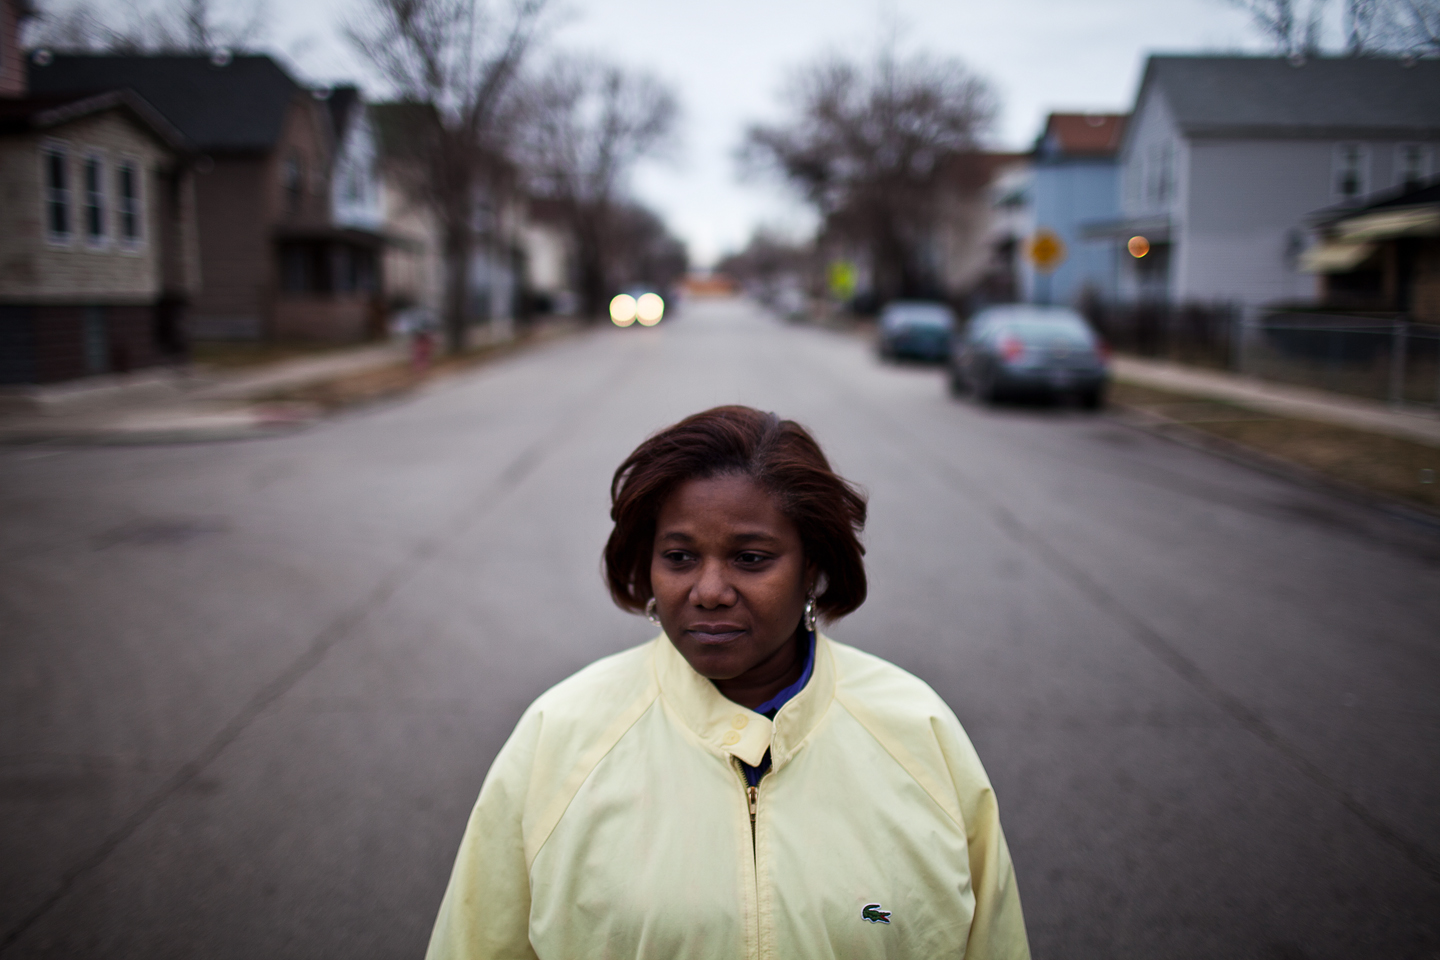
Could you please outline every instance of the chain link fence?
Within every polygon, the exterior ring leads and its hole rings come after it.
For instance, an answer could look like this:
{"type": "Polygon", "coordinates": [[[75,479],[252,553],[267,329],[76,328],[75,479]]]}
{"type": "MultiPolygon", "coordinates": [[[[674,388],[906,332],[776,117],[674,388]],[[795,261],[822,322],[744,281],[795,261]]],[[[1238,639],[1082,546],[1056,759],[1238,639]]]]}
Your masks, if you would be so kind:
{"type": "Polygon", "coordinates": [[[1281,311],[1246,315],[1237,307],[1231,305],[1093,304],[1083,307],[1088,319],[1109,345],[1117,351],[1206,368],[1235,371],[1259,378],[1383,401],[1395,406],[1440,410],[1440,326],[1411,323],[1399,315],[1363,316],[1281,311]]]}
{"type": "Polygon", "coordinates": [[[1236,339],[1241,317],[1239,310],[1229,305],[1198,305],[1171,306],[1163,303],[1109,304],[1095,302],[1081,308],[1089,321],[1112,348],[1122,352],[1215,369],[1234,369],[1238,352],[1236,339]]]}
{"type": "Polygon", "coordinates": [[[1399,317],[1381,318],[1285,312],[1264,314],[1245,326],[1236,365],[1240,372],[1266,379],[1388,402],[1394,406],[1420,406],[1440,409],[1440,327],[1411,323],[1399,317]]]}

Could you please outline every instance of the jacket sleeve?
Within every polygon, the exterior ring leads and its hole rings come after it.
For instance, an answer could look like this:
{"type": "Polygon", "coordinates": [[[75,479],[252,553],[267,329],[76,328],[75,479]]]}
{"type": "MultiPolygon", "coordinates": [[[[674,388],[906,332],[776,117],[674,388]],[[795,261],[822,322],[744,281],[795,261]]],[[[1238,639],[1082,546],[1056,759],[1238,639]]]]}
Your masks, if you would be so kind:
{"type": "Polygon", "coordinates": [[[931,721],[960,804],[967,837],[972,889],[975,900],[975,910],[964,960],[1028,960],[1030,953],[1023,915],[1011,860],[1000,823],[995,794],[973,746],[957,720],[952,716],[931,721]]]}
{"type": "Polygon", "coordinates": [[[426,960],[535,960],[529,937],[530,894],[522,822],[542,719],[533,711],[527,712],[497,756],[486,777],[467,826],[427,949],[426,960]]]}

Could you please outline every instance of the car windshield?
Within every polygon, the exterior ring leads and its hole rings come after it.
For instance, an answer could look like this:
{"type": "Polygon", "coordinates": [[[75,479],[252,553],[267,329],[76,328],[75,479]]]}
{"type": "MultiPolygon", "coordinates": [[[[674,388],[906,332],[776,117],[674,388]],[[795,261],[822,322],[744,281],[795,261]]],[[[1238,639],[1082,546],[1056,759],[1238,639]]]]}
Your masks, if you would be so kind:
{"type": "Polygon", "coordinates": [[[995,329],[1001,334],[1009,334],[1028,342],[1042,342],[1058,345],[1069,345],[1079,347],[1087,347],[1093,345],[1093,336],[1083,324],[1074,320],[1057,318],[1058,319],[1035,319],[1013,320],[998,324],[995,329]]]}
{"type": "Polygon", "coordinates": [[[913,305],[887,307],[882,321],[887,327],[906,326],[914,327],[947,328],[951,326],[951,314],[947,308],[939,306],[913,305]]]}

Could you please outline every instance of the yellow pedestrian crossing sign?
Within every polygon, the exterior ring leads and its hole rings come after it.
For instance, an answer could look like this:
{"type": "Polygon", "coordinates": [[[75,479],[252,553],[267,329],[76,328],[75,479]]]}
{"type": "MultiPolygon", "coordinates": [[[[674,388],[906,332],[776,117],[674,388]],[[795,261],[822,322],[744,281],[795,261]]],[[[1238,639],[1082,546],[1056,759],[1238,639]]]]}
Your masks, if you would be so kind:
{"type": "Polygon", "coordinates": [[[830,264],[828,274],[828,283],[832,295],[840,299],[847,299],[854,295],[857,284],[857,272],[855,267],[852,263],[842,260],[836,260],[830,264]]]}
{"type": "Polygon", "coordinates": [[[1039,228],[1031,237],[1027,244],[1026,251],[1029,258],[1037,270],[1043,273],[1051,273],[1065,260],[1067,252],[1063,240],[1053,231],[1047,228],[1039,228]]]}

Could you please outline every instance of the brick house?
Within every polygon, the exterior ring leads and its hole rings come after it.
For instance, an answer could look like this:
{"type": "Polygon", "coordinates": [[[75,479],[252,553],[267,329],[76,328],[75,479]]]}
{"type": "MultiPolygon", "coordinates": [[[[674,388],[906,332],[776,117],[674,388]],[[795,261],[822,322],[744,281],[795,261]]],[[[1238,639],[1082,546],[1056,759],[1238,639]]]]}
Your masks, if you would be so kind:
{"type": "Polygon", "coordinates": [[[36,13],[30,0],[0,0],[0,97],[11,97],[22,96],[26,93],[23,54],[19,41],[20,26],[22,21],[36,13]]]}
{"type": "Polygon", "coordinates": [[[335,222],[331,176],[337,133],[323,92],[305,89],[268,56],[204,56],[56,55],[29,62],[30,87],[39,94],[126,87],[137,92],[193,143],[203,156],[197,166],[196,188],[202,285],[190,312],[190,333],[196,339],[276,339],[357,341],[378,333],[382,319],[379,296],[381,235],[371,229],[335,222]]]}

